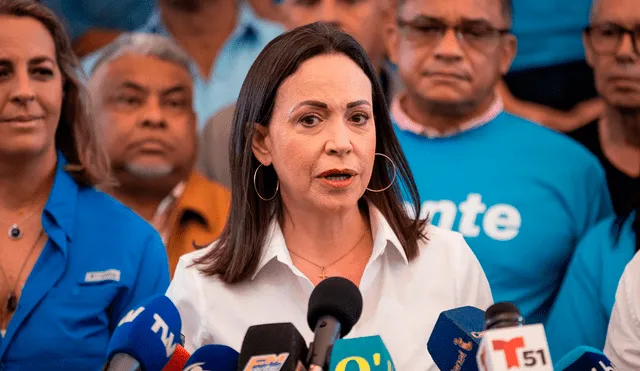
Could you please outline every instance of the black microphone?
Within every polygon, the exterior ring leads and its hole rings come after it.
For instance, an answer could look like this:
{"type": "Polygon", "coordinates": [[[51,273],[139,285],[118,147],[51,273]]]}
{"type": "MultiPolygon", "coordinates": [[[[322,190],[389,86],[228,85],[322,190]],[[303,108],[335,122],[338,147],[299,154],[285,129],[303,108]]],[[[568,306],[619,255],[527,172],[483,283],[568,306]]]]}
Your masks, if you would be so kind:
{"type": "Polygon", "coordinates": [[[518,308],[512,302],[500,302],[492,305],[487,309],[484,315],[485,330],[497,329],[497,328],[520,327],[524,326],[524,320],[518,308]]]}
{"type": "Polygon", "coordinates": [[[320,370],[328,369],[330,356],[333,344],[339,339],[347,335],[360,318],[363,307],[363,298],[357,286],[347,279],[339,277],[331,277],[320,282],[312,292],[309,301],[307,320],[310,327],[314,332],[314,339],[310,346],[306,364],[309,365],[309,369],[320,370]]]}
{"type": "Polygon", "coordinates": [[[307,348],[305,340],[292,323],[276,323],[251,326],[246,332],[238,359],[238,371],[267,370],[294,371],[304,371],[303,361],[304,363],[307,353],[307,348]]]}

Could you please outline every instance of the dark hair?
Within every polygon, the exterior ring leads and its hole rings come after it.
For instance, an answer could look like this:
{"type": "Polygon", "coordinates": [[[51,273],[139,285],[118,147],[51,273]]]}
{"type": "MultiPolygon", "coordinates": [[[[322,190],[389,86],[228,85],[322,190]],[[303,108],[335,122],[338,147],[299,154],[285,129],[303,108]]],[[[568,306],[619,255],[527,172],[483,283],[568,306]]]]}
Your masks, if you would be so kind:
{"type": "MultiPolygon", "coordinates": [[[[208,276],[217,275],[226,283],[236,283],[249,277],[256,271],[271,220],[282,215],[283,206],[279,193],[273,201],[263,202],[254,191],[253,175],[260,162],[254,157],[252,149],[252,138],[256,129],[255,124],[269,126],[279,87],[287,77],[295,73],[302,63],[316,56],[330,54],[343,54],[355,62],[371,80],[373,94],[372,99],[376,130],[376,152],[389,156],[397,166],[397,179],[391,188],[379,193],[366,192],[363,198],[377,207],[389,223],[402,245],[410,261],[419,255],[419,241],[427,238],[425,232],[426,220],[420,220],[420,203],[417,188],[407,162],[396,138],[382,89],[374,69],[361,46],[349,35],[324,23],[316,22],[292,30],[277,37],[266,46],[254,62],[242,86],[234,113],[230,150],[230,158],[232,199],[229,217],[216,247],[196,261],[203,273],[208,276]],[[415,217],[409,217],[402,200],[402,192],[407,192],[415,209],[415,217]]],[[[393,176],[393,167],[386,161],[375,161],[369,188],[380,189],[390,184],[393,176]]],[[[265,195],[273,194],[277,178],[273,166],[259,170],[257,179],[258,191],[265,195]]]]}
{"type": "MultiPolygon", "coordinates": [[[[513,8],[513,0],[500,0],[501,5],[502,15],[507,23],[511,25],[513,18],[514,9],[513,8]]],[[[397,4],[396,8],[398,13],[399,13],[406,0],[396,0],[397,4]]],[[[533,0],[527,0],[530,1],[535,1],[533,0]]],[[[453,1],[455,0],[450,0],[453,1]]],[[[569,1],[571,0],[566,0],[569,1]]]]}
{"type": "Polygon", "coordinates": [[[62,152],[68,161],[67,169],[78,182],[87,185],[97,185],[109,181],[109,162],[106,150],[99,141],[96,129],[90,119],[88,93],[80,78],[77,71],[81,71],[81,67],[74,53],[68,36],[62,24],[48,8],[37,2],[30,0],[0,0],[0,15],[6,15],[18,17],[29,17],[41,22],[50,34],[54,42],[56,51],[56,59],[63,77],[63,98],[60,121],[55,136],[56,147],[62,152]]]}

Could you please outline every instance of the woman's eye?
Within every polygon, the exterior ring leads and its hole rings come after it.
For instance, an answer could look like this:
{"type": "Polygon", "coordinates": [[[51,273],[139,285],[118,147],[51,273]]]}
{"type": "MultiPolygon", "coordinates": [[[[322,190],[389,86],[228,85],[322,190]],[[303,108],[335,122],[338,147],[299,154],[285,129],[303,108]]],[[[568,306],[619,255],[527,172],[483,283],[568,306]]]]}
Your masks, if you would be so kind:
{"type": "Polygon", "coordinates": [[[359,113],[360,114],[355,114],[351,117],[351,121],[352,121],[358,125],[362,125],[366,124],[369,120],[369,116],[368,115],[359,113]]]}
{"type": "Polygon", "coordinates": [[[308,116],[303,116],[299,121],[303,126],[310,127],[317,125],[320,120],[321,119],[314,115],[306,115],[308,116]]]}

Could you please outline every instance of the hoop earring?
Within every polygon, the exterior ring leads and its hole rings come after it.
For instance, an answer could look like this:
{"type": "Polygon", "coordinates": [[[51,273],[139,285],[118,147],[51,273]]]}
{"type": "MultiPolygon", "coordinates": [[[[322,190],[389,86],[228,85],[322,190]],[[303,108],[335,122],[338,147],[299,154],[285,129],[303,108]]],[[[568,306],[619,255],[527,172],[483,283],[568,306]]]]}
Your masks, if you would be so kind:
{"type": "Polygon", "coordinates": [[[384,154],[380,153],[375,153],[376,157],[378,155],[383,157],[391,163],[393,167],[393,177],[389,185],[381,189],[377,190],[366,188],[368,191],[376,193],[382,192],[390,188],[394,183],[396,179],[397,171],[396,165],[390,157],[384,154]]]}
{"type": "Polygon", "coordinates": [[[270,201],[274,199],[277,195],[279,188],[279,180],[277,180],[276,188],[274,194],[271,198],[264,198],[258,191],[256,182],[258,170],[262,167],[263,167],[263,164],[260,164],[255,170],[253,179],[254,189],[257,195],[261,200],[266,201],[270,201]]]}

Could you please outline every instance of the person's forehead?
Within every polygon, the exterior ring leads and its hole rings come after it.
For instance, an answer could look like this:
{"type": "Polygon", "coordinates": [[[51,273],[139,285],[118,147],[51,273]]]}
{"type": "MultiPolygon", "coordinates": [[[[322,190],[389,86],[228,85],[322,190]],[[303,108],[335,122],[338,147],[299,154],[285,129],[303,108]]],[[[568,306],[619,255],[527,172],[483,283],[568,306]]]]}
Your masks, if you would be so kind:
{"type": "Polygon", "coordinates": [[[405,0],[401,10],[402,17],[408,18],[415,17],[420,15],[435,18],[439,18],[450,21],[457,21],[461,19],[483,19],[494,22],[500,22],[503,18],[501,0],[431,0],[427,1],[421,0],[405,0]]]}
{"type": "Polygon", "coordinates": [[[42,23],[35,19],[28,17],[0,16],[0,21],[3,25],[0,29],[0,56],[8,57],[18,49],[23,53],[27,53],[24,57],[29,58],[39,56],[48,56],[55,60],[55,44],[49,32],[42,23]]]}
{"type": "Polygon", "coordinates": [[[367,76],[357,64],[344,55],[333,54],[317,56],[302,63],[297,71],[286,79],[279,90],[279,97],[290,103],[307,100],[321,101],[327,103],[338,103],[342,106],[351,101],[364,100],[371,102],[371,82],[367,76]]]}
{"type": "Polygon", "coordinates": [[[108,63],[105,67],[104,71],[106,82],[111,86],[117,86],[124,81],[132,81],[149,88],[160,89],[173,87],[177,85],[182,85],[192,90],[193,81],[189,73],[182,67],[170,61],[162,60],[156,57],[134,54],[126,54],[116,58],[108,63]]]}
{"type": "Polygon", "coordinates": [[[640,3],[636,0],[597,0],[593,2],[592,15],[592,22],[609,22],[635,25],[640,24],[640,3]]]}

